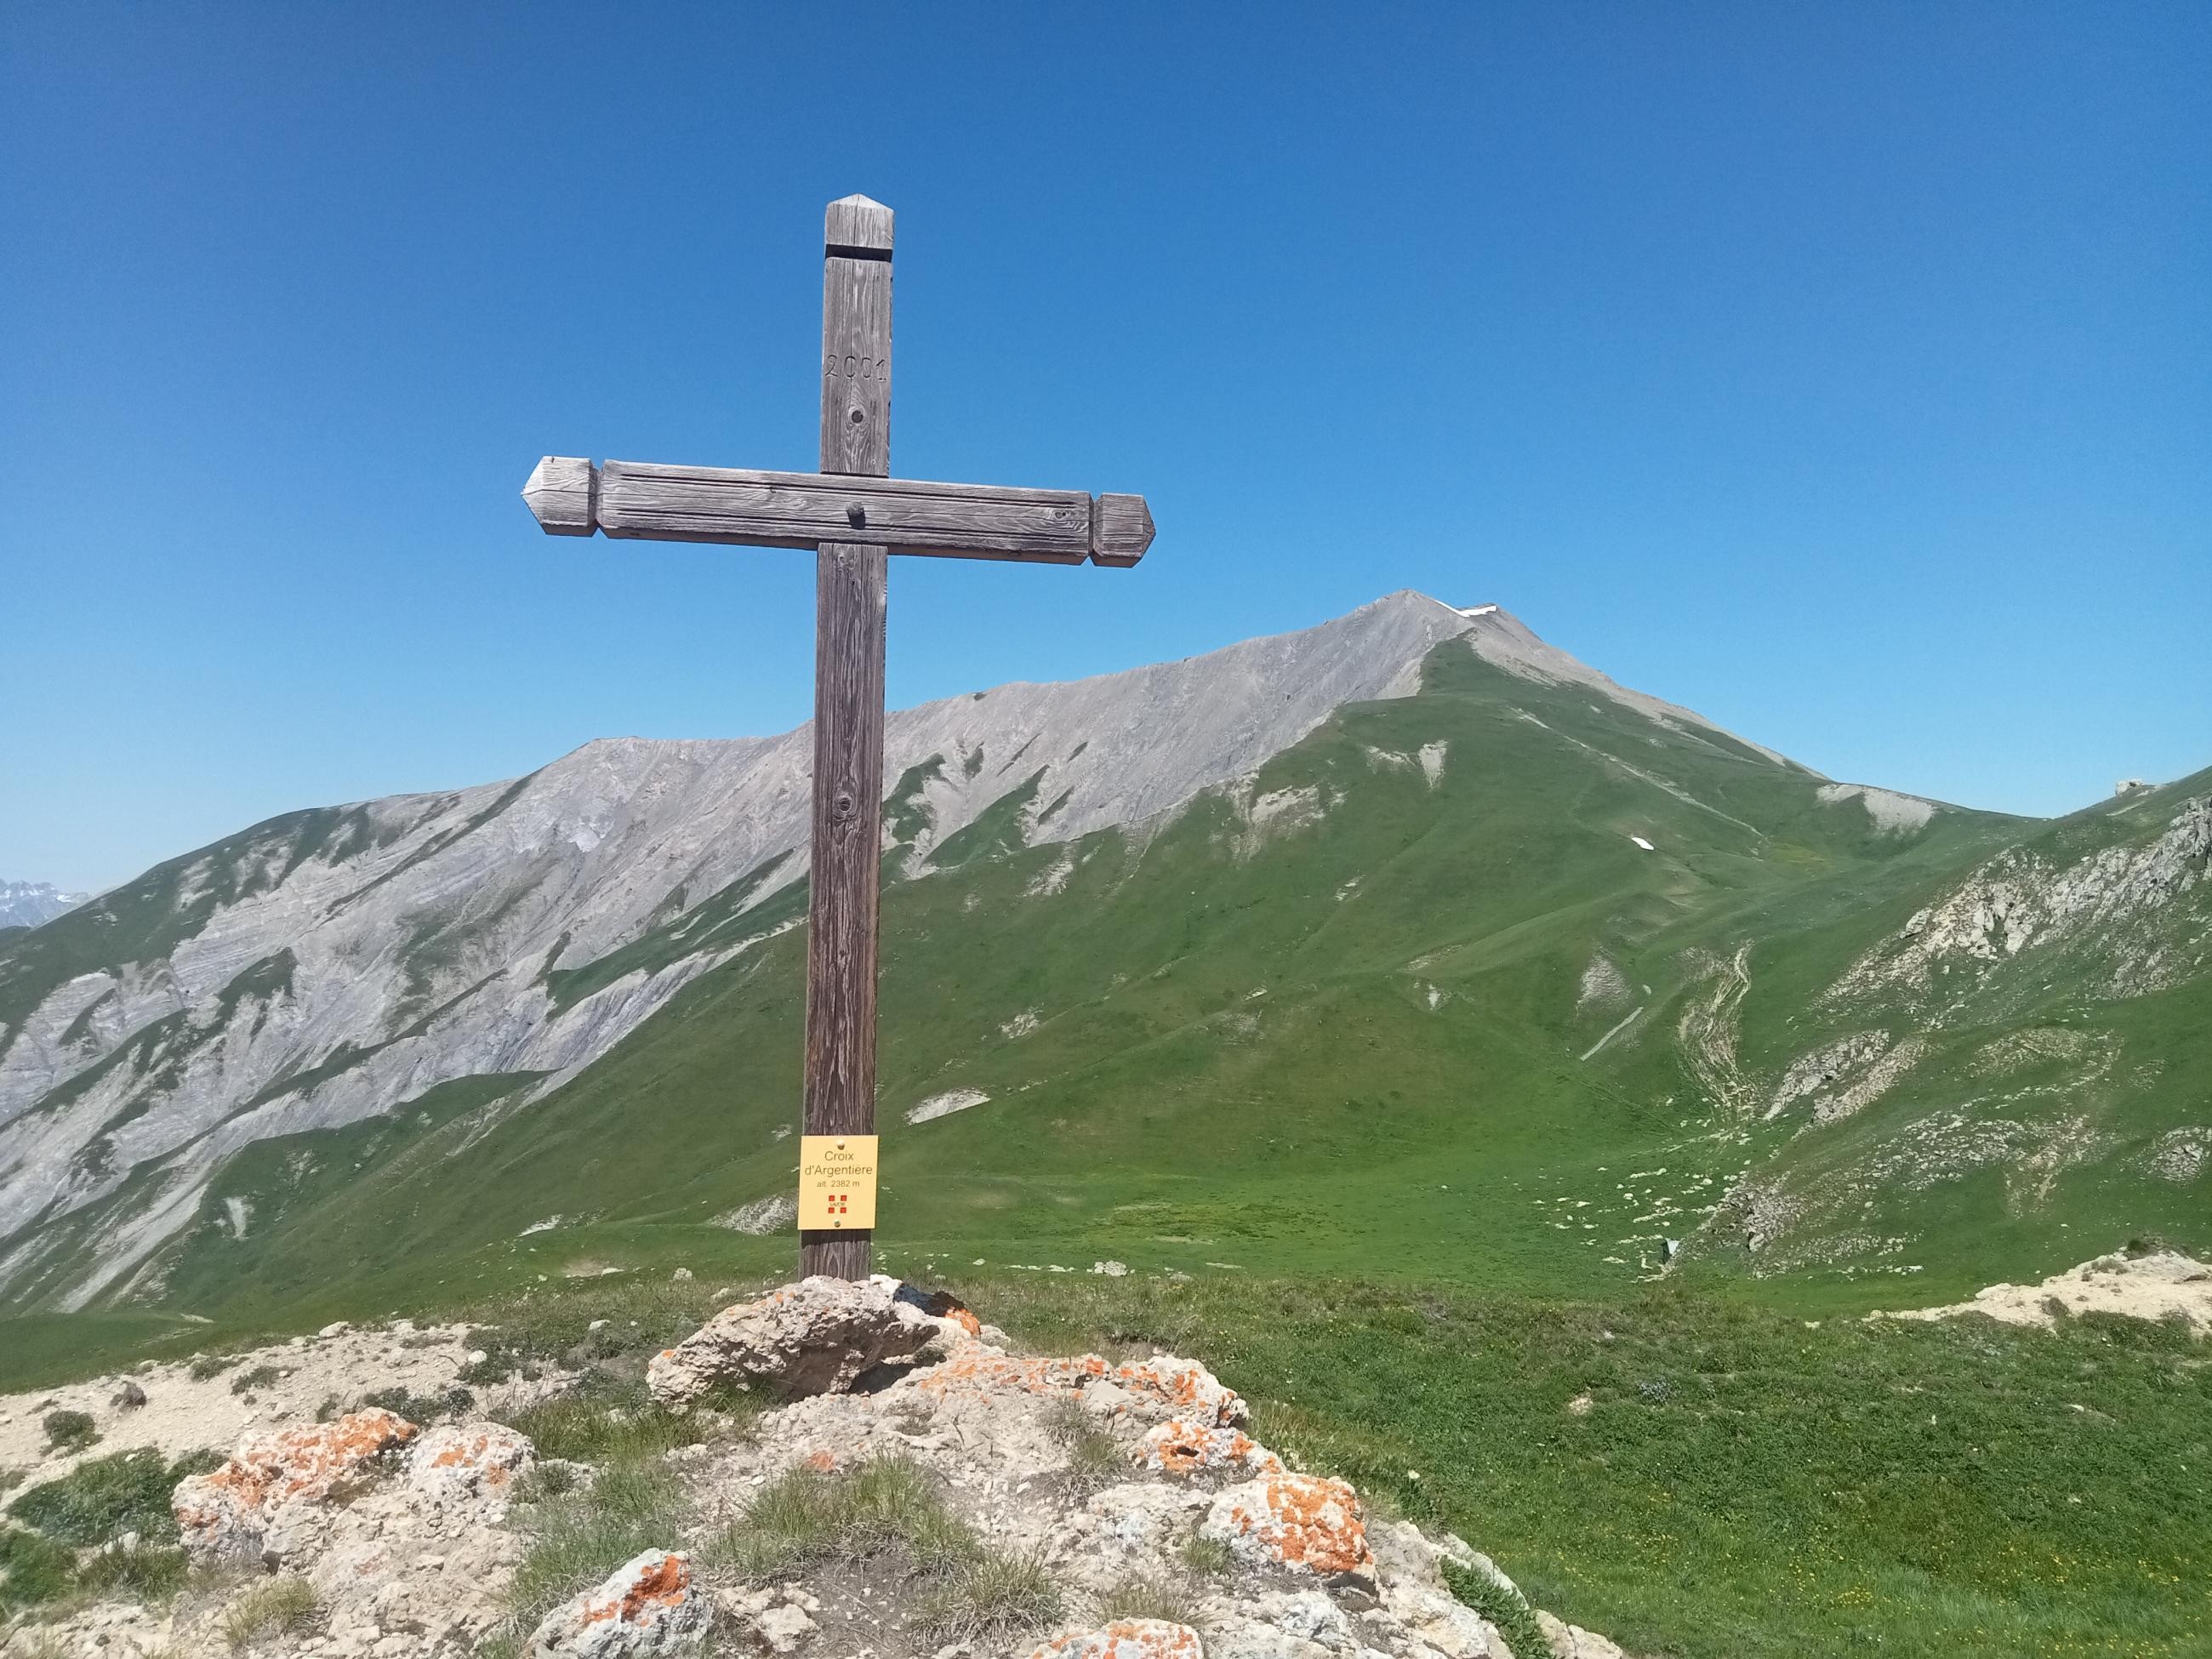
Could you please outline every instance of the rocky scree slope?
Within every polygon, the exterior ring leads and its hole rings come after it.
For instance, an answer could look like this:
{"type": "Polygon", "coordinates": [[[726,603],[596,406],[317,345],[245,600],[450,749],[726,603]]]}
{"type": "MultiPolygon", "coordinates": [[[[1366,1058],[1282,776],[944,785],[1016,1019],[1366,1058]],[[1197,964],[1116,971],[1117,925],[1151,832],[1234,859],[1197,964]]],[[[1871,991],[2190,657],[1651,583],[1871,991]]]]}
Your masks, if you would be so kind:
{"type": "MultiPolygon", "coordinates": [[[[243,1149],[389,1118],[404,1103],[465,1111],[478,1133],[577,1077],[702,976],[759,950],[803,920],[810,730],[723,742],[594,742],[524,779],[290,814],[164,865],[0,949],[0,1296],[15,1305],[79,1306],[102,1297],[158,1291],[163,1243],[210,1220],[242,1240],[259,1222],[250,1196],[216,1202],[210,1182],[243,1149]]],[[[1620,687],[1543,642],[1494,605],[1466,611],[1401,592],[1317,629],[1066,685],[1010,685],[892,714],[886,738],[890,874],[914,878],[1015,848],[1071,845],[1115,829],[1145,838],[1209,793],[1237,795],[1251,842],[1311,817],[1305,797],[1253,795],[1248,781],[1343,707],[1414,694],[1431,651],[1451,640],[1519,683],[1587,694],[1642,727],[1683,735],[1778,775],[1792,769],[1686,712],[1620,687]]],[[[1443,764],[1440,750],[1398,758],[1425,772],[1443,764]]]]}
{"type": "MultiPolygon", "coordinates": [[[[250,1644],[304,1655],[659,1656],[716,1650],[922,1659],[1620,1659],[1613,1644],[1530,1607],[1497,1565],[1458,1539],[1374,1513],[1343,1480],[1297,1470],[1244,1432],[1245,1403],[1197,1363],[1177,1355],[1024,1357],[958,1304],[880,1277],[858,1284],[811,1279],[727,1309],[653,1364],[653,1411],[696,1428],[661,1455],[592,1463],[549,1458],[514,1425],[468,1415],[430,1428],[374,1404],[304,1422],[285,1408],[216,1466],[179,1480],[168,1499],[174,1534],[201,1574],[185,1591],[154,1601],[112,1594],[16,1628],[49,1653],[212,1655],[250,1644]],[[716,1409],[739,1401],[782,1401],[761,1415],[716,1409]]],[[[339,1397],[364,1334],[337,1329],[240,1361],[282,1367],[339,1397]]],[[[165,1547],[104,1539],[82,1547],[84,1559],[165,1547]]],[[[145,1410],[177,1379],[144,1377],[145,1410]]],[[[149,1443],[175,1456],[176,1425],[149,1443]]]]}

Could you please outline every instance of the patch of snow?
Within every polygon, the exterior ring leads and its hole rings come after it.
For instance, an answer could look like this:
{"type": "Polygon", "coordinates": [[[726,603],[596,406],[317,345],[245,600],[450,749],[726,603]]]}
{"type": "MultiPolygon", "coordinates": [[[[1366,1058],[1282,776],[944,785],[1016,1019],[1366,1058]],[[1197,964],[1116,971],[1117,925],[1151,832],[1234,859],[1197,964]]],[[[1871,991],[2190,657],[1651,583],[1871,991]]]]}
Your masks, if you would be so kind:
{"type": "Polygon", "coordinates": [[[1002,1024],[999,1028],[1001,1035],[1010,1040],[1018,1039],[1034,1032],[1039,1028],[1040,1021],[1037,1010],[1027,1010],[1017,1014],[1012,1019],[1002,1024]]]}
{"type": "Polygon", "coordinates": [[[1640,1006],[1610,1029],[1594,1044],[1579,1056],[1580,1060],[1586,1061],[1594,1057],[1633,1022],[1645,1009],[1640,1006]]]}
{"type": "Polygon", "coordinates": [[[246,1236],[252,1215],[252,1206],[250,1200],[239,1196],[229,1196],[223,1200],[234,1239],[241,1240],[246,1236]]]}
{"type": "Polygon", "coordinates": [[[1436,741],[1423,745],[1418,752],[1419,761],[1429,787],[1433,790],[1440,782],[1443,775],[1449,744],[1443,741],[1436,741]]]}
{"type": "Polygon", "coordinates": [[[525,1237],[552,1231],[560,1225],[563,1218],[562,1214],[556,1213],[523,1228],[516,1237],[525,1237]]]}
{"type": "Polygon", "coordinates": [[[1629,837],[1632,843],[1641,849],[1649,852],[1656,850],[1654,844],[1641,836],[1631,834],[1629,837]]]}

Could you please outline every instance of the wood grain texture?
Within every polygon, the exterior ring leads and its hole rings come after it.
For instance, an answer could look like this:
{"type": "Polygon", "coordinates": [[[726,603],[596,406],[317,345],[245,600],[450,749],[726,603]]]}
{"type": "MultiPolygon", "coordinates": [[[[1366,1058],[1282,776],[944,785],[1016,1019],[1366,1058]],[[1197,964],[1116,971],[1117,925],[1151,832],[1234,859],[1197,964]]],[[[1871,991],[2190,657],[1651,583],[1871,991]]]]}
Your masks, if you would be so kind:
{"type": "Polygon", "coordinates": [[[830,204],[825,213],[824,249],[887,255],[892,252],[894,216],[891,210],[866,196],[856,193],[830,204]]]}
{"type": "MultiPolygon", "coordinates": [[[[873,1133],[887,561],[884,545],[830,543],[817,552],[816,700],[804,1123],[808,1134],[873,1133]]],[[[821,463],[823,472],[888,477],[890,336],[890,258],[854,258],[825,252],[821,463]]],[[[865,1278],[871,1267],[872,1232],[800,1233],[800,1273],[865,1278]]],[[[890,219],[884,210],[880,228],[887,256],[890,219]]]]}
{"type": "Polygon", "coordinates": [[[888,475],[891,358],[891,264],[888,259],[861,259],[831,254],[824,261],[823,393],[822,404],[821,471],[881,477],[888,475]]]}
{"type": "Polygon", "coordinates": [[[1154,525],[1144,496],[1131,495],[1106,495],[1097,497],[1092,508],[1092,538],[1091,556],[1100,566],[1127,568],[1137,564],[1154,538],[1154,525]]]}
{"type": "Polygon", "coordinates": [[[680,466],[610,460],[599,471],[597,521],[609,537],[808,548],[831,541],[884,545],[892,552],[1075,564],[1092,554],[1092,501],[1086,493],[748,470],[680,466]]]}
{"type": "MultiPolygon", "coordinates": [[[[817,662],[804,1121],[807,1135],[874,1133],[877,938],[881,826],[887,556],[882,548],[841,544],[822,548],[817,558],[817,662]]],[[[841,1231],[801,1236],[801,1271],[858,1278],[867,1273],[870,1234],[841,1231]]]]}
{"type": "Polygon", "coordinates": [[[587,459],[546,456],[537,464],[520,493],[546,534],[590,537],[595,528],[598,471],[587,459]]]}

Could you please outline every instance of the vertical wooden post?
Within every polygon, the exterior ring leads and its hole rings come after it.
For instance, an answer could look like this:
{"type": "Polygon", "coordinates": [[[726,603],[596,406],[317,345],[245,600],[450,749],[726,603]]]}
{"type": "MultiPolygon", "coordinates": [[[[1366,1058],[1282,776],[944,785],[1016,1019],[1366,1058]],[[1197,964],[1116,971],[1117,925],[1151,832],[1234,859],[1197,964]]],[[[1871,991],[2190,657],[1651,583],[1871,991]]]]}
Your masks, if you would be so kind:
{"type": "MultiPolygon", "coordinates": [[[[804,1127],[806,1135],[873,1133],[886,597],[886,551],[880,544],[823,544],[818,548],[816,683],[804,1127]]],[[[821,470],[826,473],[889,477],[892,212],[863,196],[831,203],[826,214],[821,470]]],[[[859,1279],[871,1271],[871,1232],[802,1231],[799,1273],[859,1279]]]]}

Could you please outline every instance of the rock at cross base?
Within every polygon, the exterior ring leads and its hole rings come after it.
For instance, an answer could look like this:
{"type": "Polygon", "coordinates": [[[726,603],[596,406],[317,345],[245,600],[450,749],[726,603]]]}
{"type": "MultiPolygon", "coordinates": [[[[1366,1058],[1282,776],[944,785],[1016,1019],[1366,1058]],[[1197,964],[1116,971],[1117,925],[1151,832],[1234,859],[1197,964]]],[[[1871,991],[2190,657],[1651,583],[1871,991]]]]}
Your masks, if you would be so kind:
{"type": "Polygon", "coordinates": [[[910,1364],[925,1346],[971,1340],[975,1318],[946,1297],[943,1314],[932,1310],[931,1299],[884,1274],[856,1282],[817,1275],[723,1310],[683,1343],[656,1356],[648,1367],[648,1383],[653,1400],[665,1406],[690,1405],[718,1387],[757,1388],[786,1400],[849,1390],[860,1376],[879,1365],[910,1364]]]}
{"type": "Polygon", "coordinates": [[[1028,1659],[1204,1659],[1199,1632],[1188,1626],[1156,1619],[1120,1620],[1091,1630],[1063,1632],[1036,1648],[1028,1659]]]}
{"type": "Polygon", "coordinates": [[[180,1480],[170,1500],[186,1549],[195,1559],[245,1560],[258,1557],[281,1511],[294,1504],[312,1506],[325,1502],[379,1453],[415,1437],[416,1426],[382,1408],[368,1408],[321,1425],[305,1425],[247,1438],[218,1470],[180,1480]]]}
{"type": "Polygon", "coordinates": [[[1239,1559],[1259,1566],[1276,1563],[1304,1569],[1328,1578],[1373,1584],[1376,1565],[1367,1544],[1362,1508],[1351,1485],[1334,1478],[1285,1473],[1271,1474],[1223,1490],[1214,1500],[1200,1528],[1201,1535],[1225,1543],[1239,1559]]]}
{"type": "Polygon", "coordinates": [[[643,1552],[615,1571],[604,1583],[549,1613],[532,1633],[528,1650],[530,1659],[653,1659],[691,1652],[712,1620],[708,1600],[694,1591],[688,1555],[654,1549],[643,1552]]]}

